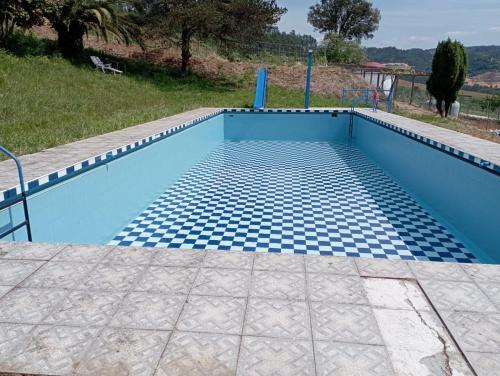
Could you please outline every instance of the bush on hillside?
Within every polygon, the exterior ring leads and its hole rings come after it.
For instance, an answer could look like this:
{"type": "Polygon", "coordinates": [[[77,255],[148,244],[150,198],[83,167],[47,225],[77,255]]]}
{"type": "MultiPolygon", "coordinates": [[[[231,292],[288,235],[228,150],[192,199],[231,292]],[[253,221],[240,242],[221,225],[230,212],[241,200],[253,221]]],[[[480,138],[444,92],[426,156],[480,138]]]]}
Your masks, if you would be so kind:
{"type": "Polygon", "coordinates": [[[366,61],[366,54],[364,49],[358,42],[347,40],[337,34],[333,34],[326,35],[322,48],[329,63],[338,64],[359,64],[366,61]]]}

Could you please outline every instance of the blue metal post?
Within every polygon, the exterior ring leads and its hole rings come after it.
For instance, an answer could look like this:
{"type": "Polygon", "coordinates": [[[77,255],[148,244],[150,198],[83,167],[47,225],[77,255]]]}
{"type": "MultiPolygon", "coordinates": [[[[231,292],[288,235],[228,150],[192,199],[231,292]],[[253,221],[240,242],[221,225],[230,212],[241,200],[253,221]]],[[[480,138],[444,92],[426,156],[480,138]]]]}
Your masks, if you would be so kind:
{"type": "Polygon", "coordinates": [[[307,76],[306,83],[305,104],[305,109],[309,109],[310,97],[310,92],[311,74],[313,55],[313,51],[309,49],[308,58],[307,76]]]}

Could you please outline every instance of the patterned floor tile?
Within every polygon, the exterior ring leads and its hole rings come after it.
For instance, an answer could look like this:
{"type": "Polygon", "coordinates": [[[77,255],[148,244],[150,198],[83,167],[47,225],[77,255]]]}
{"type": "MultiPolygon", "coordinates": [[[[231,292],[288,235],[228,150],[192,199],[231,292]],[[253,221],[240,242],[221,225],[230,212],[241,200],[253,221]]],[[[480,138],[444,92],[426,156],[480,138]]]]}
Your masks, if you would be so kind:
{"type": "Polygon", "coordinates": [[[146,267],[140,266],[123,265],[103,264],[99,264],[93,271],[84,278],[77,288],[82,289],[102,290],[125,291],[130,290],[134,285],[137,279],[141,277],[146,267]]]}
{"type": "Polygon", "coordinates": [[[370,306],[360,305],[335,304],[329,301],[323,302],[311,302],[311,309],[313,336],[315,340],[322,340],[366,344],[383,345],[383,341],[381,337],[375,317],[370,306]]]}
{"type": "Polygon", "coordinates": [[[190,290],[193,283],[198,272],[198,269],[194,268],[174,267],[167,267],[151,266],[146,271],[135,287],[135,290],[142,291],[157,292],[167,294],[187,294],[190,290]]]}
{"type": "Polygon", "coordinates": [[[10,370],[12,371],[15,365],[11,361],[14,351],[18,346],[25,338],[27,334],[33,327],[32,325],[10,324],[0,323],[0,370],[6,371],[10,370]]]}
{"type": "Polygon", "coordinates": [[[258,253],[255,255],[254,270],[278,271],[289,272],[302,273],[305,271],[304,266],[304,257],[301,255],[273,254],[258,253]]]}
{"type": "Polygon", "coordinates": [[[308,283],[308,292],[311,300],[316,301],[330,300],[330,301],[338,303],[355,304],[368,304],[365,291],[364,291],[361,278],[354,276],[348,276],[328,274],[316,274],[312,273],[307,275],[308,283]]]}
{"type": "Polygon", "coordinates": [[[15,288],[0,299],[0,321],[7,322],[32,323],[39,323],[51,312],[67,293],[65,290],[55,289],[21,288],[15,288]]]}
{"type": "Polygon", "coordinates": [[[6,294],[13,288],[15,287],[13,286],[0,286],[0,298],[6,294]]]}
{"type": "Polygon", "coordinates": [[[28,261],[12,260],[0,259],[0,285],[17,285],[34,272],[44,264],[44,262],[36,261],[28,261]]]}
{"type": "Polygon", "coordinates": [[[272,300],[249,298],[244,326],[243,335],[250,335],[298,339],[306,339],[311,338],[311,325],[309,315],[309,309],[305,301],[272,300]]]}
{"type": "Polygon", "coordinates": [[[110,292],[84,291],[72,291],[52,313],[48,317],[44,322],[52,324],[85,326],[90,325],[105,325],[116,311],[124,296],[124,293],[110,292]]]}
{"type": "Polygon", "coordinates": [[[479,288],[476,284],[472,283],[464,282],[434,281],[423,280],[419,282],[434,306],[439,310],[457,310],[483,312],[499,312],[496,308],[479,288]]]}
{"type": "Polygon", "coordinates": [[[498,265],[479,264],[475,265],[461,265],[465,271],[474,281],[479,282],[484,282],[489,283],[493,282],[500,283],[500,274],[498,271],[498,265]]]}
{"type": "Polygon", "coordinates": [[[250,292],[251,297],[283,299],[304,300],[306,296],[305,277],[304,273],[292,273],[263,271],[254,271],[250,292]]]}
{"type": "Polygon", "coordinates": [[[489,314],[474,312],[464,312],[440,311],[443,320],[463,351],[490,352],[500,354],[500,313],[489,314]]]}
{"type": "Polygon", "coordinates": [[[317,365],[317,372],[318,376],[328,375],[351,376],[389,376],[394,374],[385,347],[379,346],[331,342],[316,341],[314,345],[317,365]]]}
{"type": "Polygon", "coordinates": [[[183,250],[158,248],[152,261],[153,265],[166,266],[189,267],[197,267],[201,266],[207,252],[198,250],[183,250]]]}
{"type": "Polygon", "coordinates": [[[407,263],[415,275],[418,279],[427,279],[449,281],[459,281],[470,282],[471,280],[459,264],[447,263],[423,262],[412,262],[407,263]]]}
{"type": "Polygon", "coordinates": [[[466,355],[468,359],[471,363],[474,369],[478,376],[483,376],[500,375],[500,354],[496,353],[467,352],[466,355]]]}
{"type": "Polygon", "coordinates": [[[173,330],[176,321],[186,300],[186,296],[172,296],[141,292],[143,293],[130,293],[123,302],[120,308],[109,325],[124,328],[149,329],[166,330],[173,330]]]}
{"type": "Polygon", "coordinates": [[[182,331],[188,331],[205,332],[225,334],[241,334],[246,300],[236,298],[196,296],[193,295],[188,298],[176,328],[182,331]]]}
{"type": "Polygon", "coordinates": [[[428,311],[433,310],[417,283],[413,281],[398,279],[370,278],[364,278],[363,283],[369,302],[373,307],[393,309],[428,311]]]}
{"type": "Polygon", "coordinates": [[[366,277],[393,278],[414,278],[414,276],[406,262],[397,260],[374,260],[361,258],[355,260],[356,264],[357,264],[360,275],[366,277]]]}
{"type": "Polygon", "coordinates": [[[191,293],[198,295],[212,295],[219,296],[242,297],[248,296],[249,287],[251,274],[250,270],[223,269],[207,268],[201,268],[199,273],[193,285],[191,293]]]}
{"type": "Polygon", "coordinates": [[[59,262],[58,262],[48,262],[24,281],[21,286],[26,287],[55,288],[71,288],[76,286],[83,278],[86,275],[91,271],[94,266],[93,264],[59,262]]]}
{"type": "Polygon", "coordinates": [[[37,326],[24,343],[17,348],[11,360],[17,372],[33,373],[36,374],[63,375],[72,373],[81,360],[85,351],[90,345],[93,339],[98,333],[97,329],[88,328],[57,326],[44,326],[37,326]]]}
{"type": "Polygon", "coordinates": [[[494,304],[495,304],[500,313],[500,283],[478,283],[478,284],[481,289],[490,300],[494,304]]]}
{"type": "Polygon", "coordinates": [[[63,249],[67,245],[62,245],[51,243],[50,244],[44,243],[12,243],[12,247],[9,247],[9,252],[3,257],[6,259],[33,260],[46,261],[51,259],[63,249]]]}
{"type": "Polygon", "coordinates": [[[253,253],[232,252],[224,251],[208,251],[203,264],[203,267],[208,268],[223,268],[246,269],[252,269],[254,257],[253,253]]]}
{"type": "Polygon", "coordinates": [[[106,375],[149,376],[153,374],[171,333],[166,331],[161,331],[121,329],[106,329],[93,344],[77,371],[78,375],[106,375]]]}
{"type": "Polygon", "coordinates": [[[226,376],[234,375],[236,372],[236,366],[240,340],[239,336],[199,333],[175,332],[172,337],[159,364],[156,376],[205,376],[209,375],[226,376]]]}
{"type": "Polygon", "coordinates": [[[314,375],[315,371],[312,344],[311,340],[293,340],[259,337],[244,336],[242,340],[239,362],[238,363],[237,375],[246,376],[265,376],[270,375],[277,376],[282,375],[286,376],[301,375],[314,375]]]}
{"type": "Polygon", "coordinates": [[[51,261],[70,262],[97,263],[101,261],[114,247],[106,247],[90,245],[69,245],[59,252],[51,261]]]}
{"type": "Polygon", "coordinates": [[[394,181],[357,149],[348,145],[322,142],[251,141],[225,141],[205,159],[193,167],[114,238],[111,244],[127,246],[132,245],[189,249],[203,249],[285,253],[314,254],[392,259],[473,262],[478,261],[455,236],[428,213],[394,181]]]}
{"type": "Polygon", "coordinates": [[[358,275],[358,271],[353,258],[343,257],[335,257],[313,256],[306,256],[305,261],[306,269],[308,273],[327,273],[347,275],[358,275]]]}
{"type": "Polygon", "coordinates": [[[137,265],[150,264],[152,259],[155,252],[154,250],[141,248],[127,247],[116,247],[103,259],[102,263],[116,264],[137,265]]]}

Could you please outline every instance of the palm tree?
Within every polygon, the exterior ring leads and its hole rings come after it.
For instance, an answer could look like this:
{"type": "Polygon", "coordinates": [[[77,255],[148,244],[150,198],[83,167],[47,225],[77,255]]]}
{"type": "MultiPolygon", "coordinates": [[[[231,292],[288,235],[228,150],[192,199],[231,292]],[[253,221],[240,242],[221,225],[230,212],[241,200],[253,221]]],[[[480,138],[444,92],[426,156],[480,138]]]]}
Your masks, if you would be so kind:
{"type": "Polygon", "coordinates": [[[94,32],[98,37],[107,40],[109,35],[113,35],[126,44],[128,44],[133,40],[140,42],[138,35],[139,35],[137,27],[124,15],[119,13],[114,0],[59,0],[51,3],[44,12],[52,27],[57,32],[58,38],[58,46],[64,57],[74,57],[79,55],[83,50],[83,37],[90,32],[94,32]]]}

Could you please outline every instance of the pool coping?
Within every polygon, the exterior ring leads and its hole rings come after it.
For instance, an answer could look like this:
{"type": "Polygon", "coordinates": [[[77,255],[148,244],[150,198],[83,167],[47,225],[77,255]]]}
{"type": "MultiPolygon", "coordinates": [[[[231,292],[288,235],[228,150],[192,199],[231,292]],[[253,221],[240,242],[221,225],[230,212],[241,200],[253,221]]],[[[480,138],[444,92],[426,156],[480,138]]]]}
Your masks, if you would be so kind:
{"type": "MultiPolygon", "coordinates": [[[[298,113],[352,113],[350,108],[328,108],[294,109],[279,108],[258,110],[241,108],[217,108],[215,109],[198,109],[207,112],[201,116],[195,116],[187,121],[176,124],[158,133],[152,135],[90,157],[36,178],[25,182],[25,189],[28,196],[105,164],[148,146],[212,118],[225,113],[273,113],[277,114],[298,113]]],[[[375,113],[367,109],[355,109],[353,115],[369,120],[376,124],[410,138],[454,157],[472,164],[495,175],[500,176],[500,164],[494,163],[495,155],[488,158],[476,156],[475,153],[468,152],[465,147],[450,146],[449,143],[434,140],[444,134],[455,137],[459,135],[463,142],[469,141],[478,144],[487,145],[490,150],[494,144],[500,150],[500,144],[480,139],[429,124],[379,111],[375,113]],[[424,133],[434,132],[435,137],[431,138],[400,125],[395,125],[390,116],[394,119],[404,120],[420,126],[425,125],[424,133]]],[[[0,205],[4,206],[13,201],[21,195],[21,188],[19,184],[0,192],[0,205]]],[[[95,137],[93,139],[112,136],[115,132],[95,137]]],[[[183,114],[190,114],[187,112],[162,119],[170,119],[183,114]]],[[[130,128],[125,128],[116,132],[125,132],[130,128]]],[[[44,151],[30,155],[35,157],[44,151]]],[[[134,127],[139,127],[152,123],[146,123],[134,127]]],[[[0,162],[0,171],[2,166],[5,162],[0,162]]]]}
{"type": "MultiPolygon", "coordinates": [[[[0,329],[5,337],[0,358],[0,372],[48,374],[73,374],[76,367],[101,367],[91,360],[97,355],[109,368],[116,362],[116,357],[101,349],[96,355],[91,349],[108,341],[121,349],[116,352],[126,367],[139,363],[158,370],[164,359],[174,352],[167,337],[154,357],[142,348],[151,349],[150,339],[160,333],[193,336],[197,341],[211,335],[221,342],[231,336],[239,340],[232,346],[234,358],[232,374],[256,354],[262,355],[261,362],[279,362],[280,354],[289,354],[289,347],[295,348],[293,359],[307,356],[309,364],[321,368],[354,359],[341,356],[345,348],[370,350],[384,366],[386,375],[394,375],[393,368],[412,370],[442,343],[445,347],[443,355],[452,369],[466,374],[493,375],[500,371],[500,301],[495,296],[493,288],[500,288],[500,265],[456,264],[419,261],[385,260],[331,256],[295,255],[228,251],[180,250],[149,248],[10,242],[0,242],[0,265],[3,271],[0,286],[0,329]],[[166,314],[161,305],[146,305],[147,316],[134,307],[154,301],[154,297],[166,299],[176,312],[169,324],[162,319],[166,314]],[[273,352],[264,353],[265,347],[251,351],[236,351],[253,337],[276,344],[273,352]],[[81,349],[81,331],[90,331],[90,338],[81,349]],[[132,343],[133,359],[127,362],[127,346],[132,343]],[[107,332],[132,334],[132,339],[122,335],[107,337],[107,332]],[[332,331],[332,325],[347,327],[341,333],[332,331]],[[33,347],[39,338],[53,338],[33,347]],[[292,328],[298,335],[290,335],[284,328],[292,328]],[[43,357],[54,351],[62,356],[43,357]],[[309,334],[300,334],[297,329],[303,328],[309,334]],[[152,283],[148,276],[154,276],[158,283],[152,283]],[[14,331],[21,327],[30,329],[22,332],[14,331]],[[302,346],[306,341],[312,352],[302,346]],[[60,314],[66,310],[75,314],[60,314]],[[407,356],[410,351],[419,356],[407,356]],[[215,327],[214,323],[228,323],[215,327]]],[[[373,364],[362,357],[355,356],[361,370],[372,369],[373,364]]],[[[194,358],[188,369],[211,366],[194,358]]],[[[435,366],[442,361],[437,352],[430,362],[435,366]]],[[[310,368],[291,362],[304,374],[310,368]]],[[[182,359],[189,360],[189,343],[182,346],[187,352],[182,359]]],[[[258,369],[260,362],[254,362],[248,370],[258,369]]],[[[108,373],[98,368],[88,374],[108,373]]],[[[206,374],[216,373],[204,368],[206,374]]]]}

